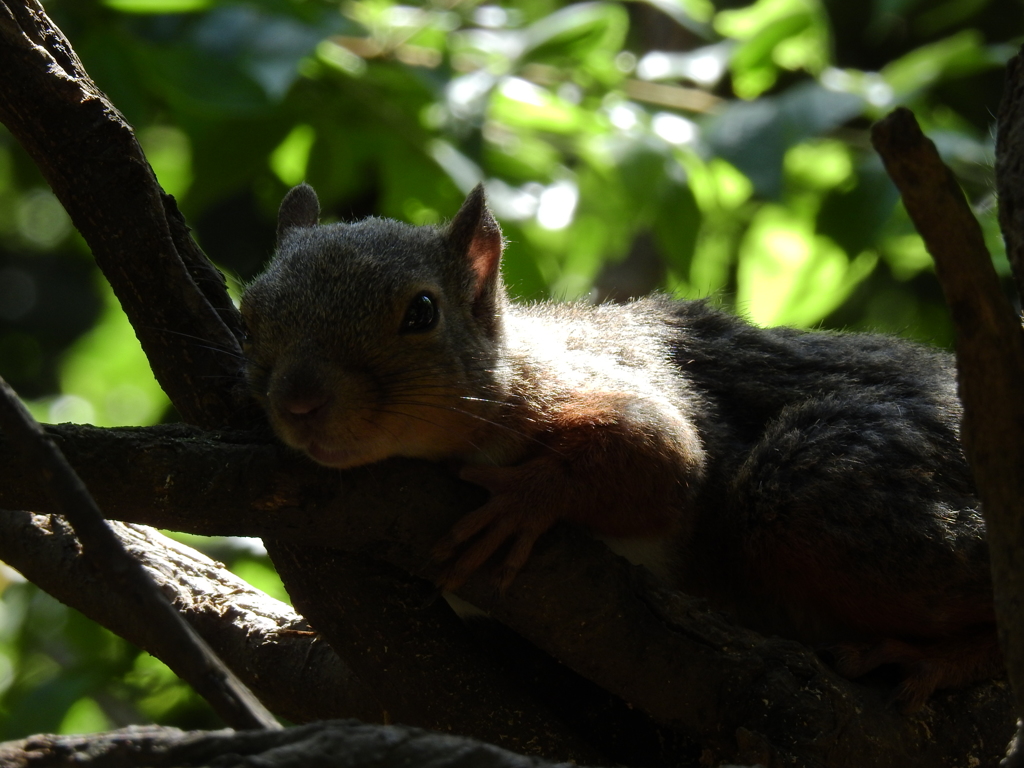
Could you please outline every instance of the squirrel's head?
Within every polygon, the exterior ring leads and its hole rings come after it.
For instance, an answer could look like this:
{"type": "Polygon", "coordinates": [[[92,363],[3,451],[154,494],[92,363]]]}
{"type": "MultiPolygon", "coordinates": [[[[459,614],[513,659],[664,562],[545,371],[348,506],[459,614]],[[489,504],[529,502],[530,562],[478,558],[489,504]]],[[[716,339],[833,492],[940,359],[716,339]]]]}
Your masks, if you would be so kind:
{"type": "Polygon", "coordinates": [[[396,455],[440,458],[465,453],[501,379],[502,310],[505,300],[500,274],[503,238],[479,185],[469,195],[453,220],[445,227],[416,227],[388,219],[370,218],[351,224],[319,225],[319,200],[311,187],[304,184],[291,190],[280,204],[277,251],[269,266],[247,287],[240,305],[247,329],[246,374],[251,390],[264,406],[277,433],[288,445],[303,450],[320,463],[340,468],[359,465],[396,455]]]}

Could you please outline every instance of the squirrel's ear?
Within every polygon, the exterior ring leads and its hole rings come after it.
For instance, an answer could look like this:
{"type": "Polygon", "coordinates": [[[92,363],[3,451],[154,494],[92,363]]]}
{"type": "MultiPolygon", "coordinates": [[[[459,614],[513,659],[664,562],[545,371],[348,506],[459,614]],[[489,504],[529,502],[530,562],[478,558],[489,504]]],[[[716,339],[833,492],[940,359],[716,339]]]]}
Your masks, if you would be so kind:
{"type": "Polygon", "coordinates": [[[297,227],[312,227],[318,225],[320,210],[318,198],[312,187],[304,183],[292,188],[283,199],[279,209],[277,235],[278,244],[282,242],[284,234],[290,229],[297,227]]]}
{"type": "Polygon", "coordinates": [[[479,183],[469,194],[459,211],[449,225],[445,233],[446,238],[458,253],[464,254],[470,267],[477,275],[478,290],[497,274],[504,245],[500,227],[487,206],[483,185],[479,183]]]}

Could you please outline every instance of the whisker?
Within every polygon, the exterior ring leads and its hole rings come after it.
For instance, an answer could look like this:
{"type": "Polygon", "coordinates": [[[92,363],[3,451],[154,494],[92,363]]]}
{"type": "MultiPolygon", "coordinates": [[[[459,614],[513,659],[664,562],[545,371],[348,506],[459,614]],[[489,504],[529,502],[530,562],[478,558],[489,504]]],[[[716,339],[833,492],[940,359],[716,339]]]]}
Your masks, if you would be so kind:
{"type": "MultiPolygon", "coordinates": [[[[441,429],[442,425],[423,417],[403,411],[397,411],[381,408],[375,408],[374,413],[383,413],[418,420],[441,429]]],[[[471,440],[466,440],[475,450],[483,452],[482,448],[471,440]]],[[[381,425],[373,424],[379,429],[386,431],[381,425]]],[[[397,441],[397,436],[388,431],[388,433],[397,441]]],[[[369,422],[369,420],[363,417],[364,420],[369,422]]]]}
{"type": "MultiPolygon", "coordinates": [[[[372,421],[364,416],[361,420],[378,430],[385,433],[390,437],[397,442],[398,438],[394,433],[387,429],[382,425],[372,421]]],[[[388,411],[379,411],[381,412],[388,413],[388,411]]]]}
{"type": "MultiPolygon", "coordinates": [[[[432,403],[413,401],[390,401],[388,405],[402,405],[414,407],[421,407],[434,408],[460,414],[486,423],[549,449],[561,456],[565,455],[541,440],[528,433],[510,426],[464,409],[432,403]]],[[[403,411],[398,411],[403,416],[413,416],[403,411]]],[[[535,421],[533,418],[528,421],[535,421]]]]}
{"type": "MultiPolygon", "coordinates": [[[[207,343],[211,343],[208,338],[175,330],[173,329],[148,325],[149,326],[141,326],[147,330],[155,331],[171,335],[179,336],[184,338],[207,343]]],[[[227,347],[220,347],[214,346],[213,348],[218,349],[227,353],[233,353],[237,354],[235,350],[227,347]]]]}

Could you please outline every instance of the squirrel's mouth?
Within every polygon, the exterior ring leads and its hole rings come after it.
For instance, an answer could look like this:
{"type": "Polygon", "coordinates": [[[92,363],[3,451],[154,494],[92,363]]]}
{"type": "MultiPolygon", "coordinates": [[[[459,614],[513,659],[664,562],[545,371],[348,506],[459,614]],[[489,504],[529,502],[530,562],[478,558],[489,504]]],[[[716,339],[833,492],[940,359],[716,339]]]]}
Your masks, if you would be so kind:
{"type": "Polygon", "coordinates": [[[342,469],[360,465],[367,462],[363,456],[363,452],[352,448],[338,448],[328,447],[316,442],[311,442],[303,449],[313,460],[322,465],[333,468],[342,469]]]}

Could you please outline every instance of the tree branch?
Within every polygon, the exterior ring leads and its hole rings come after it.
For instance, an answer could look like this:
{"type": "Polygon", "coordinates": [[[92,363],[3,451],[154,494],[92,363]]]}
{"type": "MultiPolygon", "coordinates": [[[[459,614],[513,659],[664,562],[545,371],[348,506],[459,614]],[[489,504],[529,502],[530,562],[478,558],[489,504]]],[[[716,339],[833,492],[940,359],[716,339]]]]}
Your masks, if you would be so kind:
{"type": "Polygon", "coordinates": [[[261,416],[237,391],[241,352],[237,339],[239,324],[220,275],[189,238],[172,199],[163,194],[129,124],[90,79],[66,38],[52,23],[36,0],[0,0],[0,119],[33,158],[89,246],[129,318],[163,389],[185,420],[212,428],[229,424],[252,426],[261,416]]]}
{"type": "Polygon", "coordinates": [[[555,764],[515,754],[491,745],[407,727],[366,726],[359,723],[332,721],[275,732],[183,732],[177,729],[156,727],[130,728],[108,733],[83,736],[35,736],[28,739],[0,744],[0,764],[10,768],[72,768],[87,763],[95,768],[185,768],[193,766],[256,764],[270,768],[284,768],[295,765],[346,768],[374,767],[384,765],[425,765],[441,768],[472,765],[482,768],[570,768],[569,764],[555,764]]]}
{"type": "Polygon", "coordinates": [[[84,556],[152,627],[150,640],[158,656],[201,695],[228,724],[241,728],[279,728],[277,721],[223,663],[202,639],[177,613],[151,578],[127,552],[111,531],[91,496],[51,439],[21,403],[13,389],[0,377],[0,427],[14,445],[33,464],[35,481],[46,488],[53,507],[70,521],[82,546],[84,556]]]}
{"type": "MultiPolygon", "coordinates": [[[[388,580],[347,582],[337,571],[343,551],[323,553],[326,566],[321,563],[318,535],[306,536],[302,552],[291,552],[295,572],[308,574],[300,606],[309,612],[315,624],[350,666],[354,662],[370,696],[358,709],[313,708],[305,713],[304,720],[353,715],[380,722],[401,721],[476,736],[532,753],[596,758],[597,754],[562,724],[557,716],[527,697],[516,683],[500,677],[467,638],[463,625],[457,621],[443,601],[399,599],[388,580]],[[363,661],[367,637],[377,653],[381,647],[392,648],[388,664],[378,668],[363,661]],[[346,598],[363,606],[356,623],[340,606],[346,598]]],[[[209,444],[199,430],[178,425],[151,429],[102,430],[66,425],[72,434],[115,437],[106,448],[134,453],[134,461],[148,476],[139,487],[125,481],[124,473],[97,442],[56,439],[73,454],[82,445],[95,460],[99,476],[87,470],[87,482],[101,490],[101,501],[110,517],[139,521],[135,510],[159,507],[172,510],[184,498],[206,534],[249,535],[287,536],[293,520],[309,520],[303,508],[328,509],[312,500],[326,498],[319,484],[327,480],[326,489],[337,488],[338,473],[320,469],[270,443],[229,442],[227,455],[217,456],[203,448],[179,455],[180,446],[160,439],[164,434],[187,436],[187,444],[197,447],[209,444]],[[286,458],[283,467],[271,468],[279,454],[286,458]],[[212,511],[226,511],[229,522],[213,516],[212,511]],[[296,486],[304,477],[311,482],[307,488],[296,486]],[[186,454],[199,462],[179,462],[186,454]],[[266,516],[267,525],[250,525],[266,516]]],[[[0,506],[48,509],[46,498],[26,482],[31,497],[6,496],[0,506]]],[[[40,584],[75,601],[76,580],[61,588],[51,575],[40,584]]],[[[290,708],[302,689],[294,689],[280,697],[290,708]]],[[[191,530],[187,515],[165,528],[191,530]]],[[[417,580],[415,588],[422,595],[424,582],[417,580]]],[[[152,649],[154,639],[139,644],[152,649]]]]}
{"type": "MultiPolygon", "coordinates": [[[[258,591],[207,557],[144,526],[110,522],[111,529],[193,627],[239,677],[272,710],[293,721],[302,722],[335,717],[356,717],[371,721],[380,716],[370,689],[363,685],[299,614],[289,606],[258,591]]],[[[0,558],[48,593],[139,647],[157,654],[157,647],[152,641],[153,627],[120,592],[113,591],[83,556],[75,536],[61,517],[3,510],[0,514],[0,558]]]]}
{"type": "Polygon", "coordinates": [[[1018,295],[1024,298],[1024,150],[1024,58],[1019,54],[1008,62],[1003,98],[999,109],[996,134],[996,155],[995,170],[1000,226],[1005,243],[1007,256],[1012,268],[1018,295]]]}
{"type": "Polygon", "coordinates": [[[378,695],[389,706],[385,722],[396,722],[465,735],[520,752],[579,762],[601,760],[600,751],[570,731],[560,715],[531,698],[524,687],[501,675],[432,584],[376,559],[339,550],[267,539],[276,563],[292,564],[291,573],[301,574],[301,584],[285,583],[297,608],[310,620],[361,678],[373,681],[378,695]]]}
{"type": "MultiPolygon", "coordinates": [[[[458,593],[567,665],[663,723],[669,723],[721,759],[764,763],[790,755],[799,763],[836,765],[835,754],[850,755],[849,765],[939,765],[951,755],[973,755],[995,761],[1012,733],[1010,694],[997,682],[935,695],[921,714],[906,718],[885,703],[888,690],[863,687],[837,677],[811,653],[794,642],[763,638],[730,624],[691,599],[652,588],[647,573],[612,555],[603,545],[567,526],[547,534],[509,592],[499,600],[485,575],[469,581],[458,593]]],[[[408,572],[430,576],[427,553],[450,525],[478,502],[480,492],[427,463],[399,460],[343,473],[324,470],[272,443],[247,442],[240,432],[217,437],[180,427],[105,430],[67,425],[50,428],[80,472],[112,516],[191,532],[274,536],[300,545],[346,549],[379,557],[408,572]]],[[[34,505],[39,496],[13,485],[0,484],[0,505],[34,505]]],[[[11,461],[6,475],[17,477],[18,461],[7,446],[0,446],[0,465],[11,461]]]]}
{"type": "Polygon", "coordinates": [[[910,110],[898,109],[874,127],[871,139],[903,197],[904,203],[935,262],[937,274],[955,325],[959,389],[964,406],[962,441],[981,497],[991,555],[996,613],[1005,662],[1016,694],[1018,714],[1024,711],[1024,572],[1019,561],[1024,548],[1024,517],[1021,513],[1021,501],[1024,497],[1024,439],[1024,337],[1020,322],[1001,289],[980,228],[951,172],[942,162],[933,143],[922,134],[910,110]]]}

